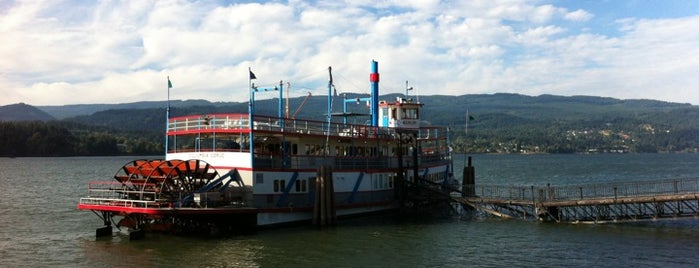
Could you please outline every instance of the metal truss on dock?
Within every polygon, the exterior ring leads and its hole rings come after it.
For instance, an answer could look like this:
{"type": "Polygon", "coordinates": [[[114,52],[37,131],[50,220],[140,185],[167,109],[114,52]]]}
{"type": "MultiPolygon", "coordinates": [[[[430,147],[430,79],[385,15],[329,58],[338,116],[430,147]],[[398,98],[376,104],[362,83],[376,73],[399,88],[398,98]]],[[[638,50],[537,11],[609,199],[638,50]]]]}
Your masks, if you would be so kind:
{"type": "Polygon", "coordinates": [[[693,217],[699,217],[699,178],[648,181],[561,186],[528,187],[489,185],[463,185],[462,191],[462,197],[454,198],[454,201],[487,214],[505,218],[514,218],[552,222],[579,223],[606,223],[653,220],[693,217]]]}

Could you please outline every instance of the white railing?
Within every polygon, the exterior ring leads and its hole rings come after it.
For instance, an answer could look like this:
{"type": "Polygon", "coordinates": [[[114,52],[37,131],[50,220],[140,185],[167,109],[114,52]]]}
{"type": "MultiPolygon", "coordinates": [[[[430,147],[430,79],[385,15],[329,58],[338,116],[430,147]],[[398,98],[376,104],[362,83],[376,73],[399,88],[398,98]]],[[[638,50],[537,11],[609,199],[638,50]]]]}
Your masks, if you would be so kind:
{"type": "MultiPolygon", "coordinates": [[[[337,123],[330,123],[323,121],[292,119],[264,116],[254,116],[253,130],[276,131],[281,131],[297,133],[320,135],[326,135],[346,137],[379,138],[385,138],[396,137],[397,132],[395,128],[383,128],[361,125],[337,123]]],[[[215,131],[246,130],[250,128],[249,119],[247,114],[208,114],[170,118],[167,127],[167,132],[182,132],[208,130],[215,131]]],[[[447,134],[446,128],[442,127],[424,127],[415,130],[418,139],[445,139],[447,134]]]]}
{"type": "Polygon", "coordinates": [[[106,206],[121,207],[140,208],[153,207],[157,203],[154,201],[137,200],[125,199],[101,198],[85,197],[80,199],[80,204],[87,205],[95,205],[106,206]]]}
{"type": "Polygon", "coordinates": [[[150,183],[138,184],[123,183],[112,181],[92,181],[88,183],[88,196],[79,199],[80,204],[89,205],[115,206],[118,207],[148,207],[157,206],[158,202],[158,193],[154,188],[155,185],[150,183]]]}

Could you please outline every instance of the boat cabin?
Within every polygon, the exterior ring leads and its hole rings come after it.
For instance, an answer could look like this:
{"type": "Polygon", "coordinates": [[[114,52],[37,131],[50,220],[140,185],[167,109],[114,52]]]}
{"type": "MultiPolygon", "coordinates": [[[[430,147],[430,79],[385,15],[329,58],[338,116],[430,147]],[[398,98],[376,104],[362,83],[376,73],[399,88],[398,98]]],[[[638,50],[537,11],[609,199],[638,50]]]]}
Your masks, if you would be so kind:
{"type": "Polygon", "coordinates": [[[395,102],[391,102],[383,101],[379,102],[379,123],[379,127],[402,128],[413,128],[415,129],[420,128],[420,115],[419,111],[423,104],[418,102],[415,102],[411,99],[406,99],[399,97],[397,97],[395,102]]]}

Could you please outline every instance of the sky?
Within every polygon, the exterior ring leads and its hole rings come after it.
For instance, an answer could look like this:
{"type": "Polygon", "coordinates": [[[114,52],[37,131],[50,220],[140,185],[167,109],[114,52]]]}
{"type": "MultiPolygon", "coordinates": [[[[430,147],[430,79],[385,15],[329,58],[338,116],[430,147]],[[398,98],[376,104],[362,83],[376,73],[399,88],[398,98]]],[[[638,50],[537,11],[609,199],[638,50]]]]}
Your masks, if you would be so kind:
{"type": "MultiPolygon", "coordinates": [[[[609,0],[547,1],[489,0],[457,1],[444,0],[266,1],[196,1],[162,0],[158,1],[0,0],[0,106],[21,102],[33,105],[55,105],[198,99],[243,102],[249,99],[249,69],[256,74],[253,82],[260,87],[272,87],[282,82],[292,97],[327,94],[328,67],[332,66],[333,83],[338,92],[369,93],[369,76],[372,59],[379,63],[381,94],[404,93],[410,87],[409,95],[448,95],[514,93],[536,96],[542,94],[599,96],[626,99],[650,99],[699,105],[699,1],[673,0],[609,0]],[[168,90],[168,76],[173,87],[168,90]]],[[[278,97],[274,94],[256,93],[255,99],[278,97]]]]}

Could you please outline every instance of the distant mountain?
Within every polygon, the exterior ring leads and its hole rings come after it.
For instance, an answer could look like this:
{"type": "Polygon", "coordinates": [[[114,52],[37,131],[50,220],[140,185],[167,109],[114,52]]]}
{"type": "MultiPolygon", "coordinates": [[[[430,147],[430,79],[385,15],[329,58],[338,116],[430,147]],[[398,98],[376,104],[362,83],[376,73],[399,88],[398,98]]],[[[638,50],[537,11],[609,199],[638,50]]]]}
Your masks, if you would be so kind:
{"type": "MultiPolygon", "coordinates": [[[[94,113],[108,110],[121,109],[138,109],[161,108],[167,107],[167,101],[145,101],[141,102],[116,104],[81,104],[57,106],[38,106],[36,107],[58,119],[63,119],[71,117],[94,114],[94,113]]],[[[204,100],[188,100],[184,101],[178,100],[174,100],[170,102],[171,107],[186,107],[191,106],[212,105],[211,102],[204,100]]]]}
{"type": "Polygon", "coordinates": [[[2,106],[0,106],[0,121],[46,121],[57,120],[53,116],[33,106],[21,103],[2,106]]]}
{"type": "MultiPolygon", "coordinates": [[[[458,152],[487,153],[579,153],[602,152],[699,152],[699,106],[651,100],[626,100],[589,96],[556,96],[552,95],[530,96],[506,93],[451,96],[437,95],[408,97],[425,105],[419,115],[425,124],[450,126],[453,149],[458,152]]],[[[29,105],[19,104],[0,107],[0,120],[51,120],[55,117],[62,119],[43,124],[59,137],[67,136],[72,145],[65,155],[109,155],[117,152],[116,144],[121,144],[120,154],[145,154],[162,152],[167,102],[161,101],[102,105],[88,105],[48,106],[40,108],[52,112],[52,116],[29,105]]],[[[248,113],[248,102],[211,102],[203,100],[171,101],[170,116],[248,113]]],[[[325,121],[327,112],[327,96],[304,96],[289,99],[288,117],[325,121]]],[[[332,99],[332,113],[338,113],[346,104],[347,112],[358,114],[369,114],[367,103],[353,100],[369,96],[365,94],[344,93],[332,99]]],[[[257,115],[278,116],[279,98],[257,100],[255,110],[257,115]]],[[[5,124],[30,137],[42,137],[41,123],[9,122],[5,124]]],[[[364,124],[370,119],[365,116],[347,118],[349,123],[364,124]]],[[[402,93],[379,96],[380,100],[392,101],[404,97],[402,93]]],[[[56,144],[56,142],[39,140],[40,144],[56,144]]],[[[22,154],[10,152],[12,156],[22,154]]]]}
{"type": "MultiPolygon", "coordinates": [[[[434,125],[465,125],[467,109],[471,115],[481,119],[472,126],[487,124],[482,127],[492,128],[504,124],[502,128],[512,123],[530,125],[537,123],[546,124],[553,121],[566,121],[613,120],[617,118],[631,118],[685,109],[699,110],[698,106],[651,100],[623,100],[611,98],[587,96],[556,96],[552,95],[530,96],[506,93],[496,94],[473,94],[457,96],[434,95],[430,96],[409,96],[425,104],[420,117],[434,125]]],[[[83,124],[113,127],[119,129],[139,128],[163,131],[166,102],[140,102],[128,104],[115,104],[102,107],[95,105],[71,105],[66,108],[76,114],[82,107],[82,115],[65,119],[79,122],[83,124]],[[138,120],[139,124],[133,124],[134,120],[138,120]]],[[[216,113],[247,113],[248,107],[247,102],[218,102],[214,103],[203,100],[171,101],[171,116],[216,113]]],[[[296,118],[325,120],[327,96],[311,96],[302,107],[304,96],[289,99],[289,115],[297,113],[296,118]]],[[[278,98],[256,101],[256,114],[276,116],[278,112],[278,98]]],[[[350,99],[366,97],[369,95],[348,93],[333,99],[333,112],[342,111],[343,98],[350,99]]],[[[368,114],[368,108],[365,103],[348,102],[347,107],[349,112],[368,114]]],[[[389,94],[380,96],[379,100],[394,100],[399,97],[405,97],[401,94],[389,94]]],[[[56,112],[53,116],[60,118],[69,112],[59,110],[59,106],[53,106],[56,112]]],[[[367,118],[350,118],[351,122],[362,125],[367,118]]]]}
{"type": "MultiPolygon", "coordinates": [[[[547,119],[572,116],[586,116],[590,113],[599,114],[614,112],[653,110],[657,111],[685,107],[696,107],[685,103],[675,103],[653,100],[624,100],[605,97],[585,96],[563,96],[549,95],[531,96],[509,93],[498,93],[494,94],[469,94],[457,96],[436,95],[426,96],[409,96],[426,104],[424,118],[429,118],[434,122],[451,122],[451,119],[444,119],[444,115],[452,115],[456,112],[465,114],[467,107],[471,113],[502,113],[526,117],[543,117],[547,119]]],[[[83,104],[59,106],[38,106],[36,107],[59,119],[81,116],[88,116],[98,112],[114,110],[163,109],[168,106],[166,101],[149,101],[143,102],[116,104],[83,104]]],[[[290,98],[289,113],[293,114],[298,110],[297,118],[313,118],[322,119],[326,111],[327,96],[312,96],[304,106],[300,106],[306,96],[290,98]]],[[[225,110],[232,112],[247,112],[247,102],[211,102],[204,100],[172,100],[170,104],[172,111],[177,114],[186,111],[192,111],[191,107],[215,107],[216,111],[225,110]]],[[[258,100],[257,109],[271,115],[276,115],[278,98],[263,100],[258,100]]],[[[334,97],[334,112],[342,110],[342,97],[334,97]]],[[[379,100],[393,100],[397,97],[404,97],[403,94],[389,94],[380,96],[379,100]]],[[[367,94],[346,93],[342,95],[349,99],[367,97],[367,94]]],[[[367,110],[366,105],[356,105],[348,104],[349,109],[360,110],[365,114],[367,110]]]]}

